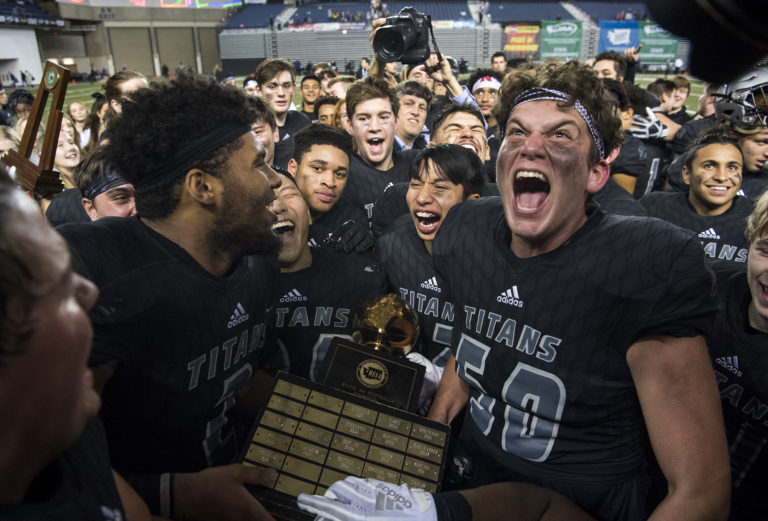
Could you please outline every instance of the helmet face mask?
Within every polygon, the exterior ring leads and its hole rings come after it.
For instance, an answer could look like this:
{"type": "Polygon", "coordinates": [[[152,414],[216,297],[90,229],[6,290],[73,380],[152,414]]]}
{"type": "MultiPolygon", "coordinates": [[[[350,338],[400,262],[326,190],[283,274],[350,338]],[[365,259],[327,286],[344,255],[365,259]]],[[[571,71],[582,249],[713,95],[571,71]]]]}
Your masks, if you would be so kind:
{"type": "Polygon", "coordinates": [[[715,109],[718,120],[728,123],[738,130],[745,131],[767,126],[768,120],[768,67],[762,67],[752,71],[733,82],[722,86],[715,95],[715,109]]]}

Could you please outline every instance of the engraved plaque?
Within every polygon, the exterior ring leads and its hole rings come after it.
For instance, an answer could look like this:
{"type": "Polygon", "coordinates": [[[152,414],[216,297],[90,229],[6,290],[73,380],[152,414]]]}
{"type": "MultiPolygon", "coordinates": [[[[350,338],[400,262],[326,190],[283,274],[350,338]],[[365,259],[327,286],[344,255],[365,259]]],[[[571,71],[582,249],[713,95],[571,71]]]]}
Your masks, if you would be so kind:
{"type": "Polygon", "coordinates": [[[404,462],[403,471],[432,481],[436,481],[438,477],[440,468],[438,466],[410,457],[406,457],[404,462]]]}
{"type": "Polygon", "coordinates": [[[345,479],[349,475],[346,473],[342,473],[326,467],[323,470],[320,478],[319,483],[327,487],[338,481],[345,479]]]}
{"type": "Polygon", "coordinates": [[[287,475],[283,474],[278,477],[274,489],[292,496],[297,496],[302,493],[313,494],[315,490],[315,485],[302,480],[293,478],[287,475]]]}
{"type": "Polygon", "coordinates": [[[253,440],[259,443],[276,449],[284,452],[288,450],[291,442],[291,437],[260,427],[257,430],[253,438],[253,440]]]}
{"type": "Polygon", "coordinates": [[[276,395],[273,394],[268,403],[268,408],[296,417],[300,417],[304,409],[304,404],[290,400],[282,396],[276,395]]]}
{"type": "Polygon", "coordinates": [[[370,461],[398,469],[402,468],[404,460],[404,454],[399,453],[376,446],[371,446],[367,458],[370,461]]]}
{"type": "Polygon", "coordinates": [[[377,422],[377,427],[379,427],[395,431],[406,436],[410,434],[412,424],[411,422],[398,417],[393,416],[389,414],[380,413],[377,422]]]}
{"type": "Polygon", "coordinates": [[[407,451],[408,454],[433,461],[437,463],[442,462],[443,450],[437,447],[421,442],[417,440],[411,439],[408,446],[407,451]]]}
{"type": "Polygon", "coordinates": [[[342,414],[353,419],[370,424],[375,424],[378,413],[375,409],[361,406],[350,402],[346,402],[343,409],[342,414]]]}
{"type": "Polygon", "coordinates": [[[325,460],[328,451],[324,448],[314,444],[298,439],[294,439],[289,451],[289,453],[312,461],[316,463],[322,464],[325,460]]]}
{"type": "Polygon", "coordinates": [[[407,437],[381,429],[376,428],[372,438],[373,443],[379,444],[403,452],[406,450],[408,441],[407,437]]]}
{"type": "Polygon", "coordinates": [[[326,447],[330,445],[333,436],[333,432],[310,424],[304,422],[300,422],[295,434],[300,437],[326,447]]]}
{"type": "Polygon", "coordinates": [[[251,443],[246,454],[246,459],[257,464],[270,467],[277,469],[281,468],[285,457],[283,453],[276,451],[257,445],[251,443]]]}
{"type": "Polygon", "coordinates": [[[328,412],[312,407],[306,407],[302,416],[302,419],[319,424],[331,429],[335,429],[337,424],[338,416],[328,412]]]}
{"type": "Polygon", "coordinates": [[[414,424],[411,433],[411,437],[416,439],[437,445],[442,446],[446,443],[446,433],[423,425],[414,424]]]}
{"type": "Polygon", "coordinates": [[[369,445],[362,441],[338,434],[337,433],[334,437],[331,445],[333,449],[354,455],[360,458],[365,458],[367,454],[369,445]]]}
{"type": "Polygon", "coordinates": [[[343,454],[337,452],[331,451],[326,461],[326,465],[351,475],[360,476],[363,466],[363,460],[362,460],[343,454]]]}
{"type": "Polygon", "coordinates": [[[310,481],[317,481],[320,475],[322,468],[320,465],[314,464],[288,455],[283,466],[283,471],[310,481]]]}
{"type": "Polygon", "coordinates": [[[363,470],[362,477],[368,478],[372,478],[387,482],[398,483],[400,480],[400,473],[377,465],[367,461],[363,470]]]}
{"type": "Polygon", "coordinates": [[[288,434],[293,434],[295,431],[298,424],[298,421],[289,417],[266,410],[262,417],[261,424],[288,434]]]}
{"type": "Polygon", "coordinates": [[[344,402],[343,400],[334,397],[327,394],[316,391],[312,391],[308,399],[308,403],[331,411],[337,414],[341,412],[344,402]]]}
{"type": "Polygon", "coordinates": [[[366,441],[370,441],[373,431],[373,427],[371,426],[342,417],[339,421],[337,428],[338,431],[348,435],[363,439],[366,441]]]}
{"type": "Polygon", "coordinates": [[[281,380],[276,383],[274,391],[277,393],[290,397],[301,402],[305,402],[310,392],[309,389],[301,385],[283,380],[281,380]]]}
{"type": "Polygon", "coordinates": [[[401,483],[405,483],[409,485],[409,487],[414,488],[422,489],[427,491],[433,493],[437,492],[437,487],[435,483],[426,481],[407,474],[401,474],[401,483]]]}

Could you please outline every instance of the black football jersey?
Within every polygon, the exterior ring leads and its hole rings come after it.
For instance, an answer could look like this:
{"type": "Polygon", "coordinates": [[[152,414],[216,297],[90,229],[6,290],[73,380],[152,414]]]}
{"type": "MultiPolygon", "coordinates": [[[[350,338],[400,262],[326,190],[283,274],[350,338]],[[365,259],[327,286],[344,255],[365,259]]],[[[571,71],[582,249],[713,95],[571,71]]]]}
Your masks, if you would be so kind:
{"type": "Polygon", "coordinates": [[[661,164],[661,159],[653,155],[643,141],[633,136],[629,131],[625,131],[623,143],[618,156],[611,165],[611,175],[618,173],[629,175],[636,178],[636,183],[633,195],[638,198],[651,191],[657,178],[661,164]]]}
{"type": "Polygon", "coordinates": [[[357,206],[342,198],[327,212],[318,218],[313,220],[309,227],[309,242],[311,247],[323,246],[323,240],[331,233],[339,229],[342,224],[349,220],[353,220],[364,226],[368,225],[368,218],[365,210],[357,206]]]}
{"type": "Polygon", "coordinates": [[[731,208],[723,214],[716,216],[703,216],[697,213],[689,201],[687,193],[679,192],[655,192],[643,197],[640,202],[646,209],[649,216],[659,218],[696,233],[701,241],[707,256],[714,260],[741,263],[745,263],[747,259],[748,245],[744,235],[746,220],[753,208],[753,202],[748,198],[739,196],[735,197],[731,208]]]}
{"type": "Polygon", "coordinates": [[[430,255],[427,251],[423,241],[417,233],[410,213],[398,218],[379,239],[377,243],[377,250],[388,277],[390,284],[418,315],[420,326],[420,345],[418,351],[438,366],[444,367],[450,355],[451,333],[455,312],[453,303],[448,301],[442,278],[437,274],[430,255]]]}
{"type": "Polygon", "coordinates": [[[452,342],[458,375],[470,385],[469,418],[483,435],[476,448],[490,458],[532,480],[549,478],[562,483],[610,484],[642,473],[646,448],[644,421],[626,358],[627,350],[638,340],[652,335],[695,336],[705,331],[715,312],[714,277],[694,234],[654,218],[610,215],[592,207],[586,223],[564,244],[555,250],[532,258],[517,258],[509,248],[512,239],[500,198],[481,198],[452,208],[433,243],[433,263],[446,282],[456,312],[452,342]]]}
{"type": "Polygon", "coordinates": [[[703,118],[690,120],[683,124],[676,134],[672,142],[672,149],[673,153],[679,155],[684,153],[690,144],[694,142],[699,136],[705,133],[718,123],[715,114],[703,118]]]}
{"type": "Polygon", "coordinates": [[[393,151],[394,166],[386,171],[378,170],[367,165],[357,153],[350,155],[350,173],[343,193],[342,198],[364,209],[370,222],[372,218],[375,202],[388,186],[401,182],[409,181],[408,171],[411,163],[421,151],[415,150],[408,150],[404,151],[393,151]]]}
{"type": "Polygon", "coordinates": [[[207,467],[231,462],[241,446],[227,412],[235,405],[238,393],[250,380],[262,354],[267,309],[275,294],[278,266],[275,258],[255,256],[241,258],[226,277],[217,277],[206,271],[178,245],[147,227],[136,218],[107,218],[84,225],[69,225],[59,229],[72,250],[74,269],[100,288],[100,296],[91,313],[95,336],[90,363],[93,367],[114,361],[119,367],[103,389],[101,415],[109,441],[113,466],[119,471],[152,473],[173,471],[192,472],[207,467]]]}
{"type": "Polygon", "coordinates": [[[744,271],[720,277],[718,296],[722,302],[722,308],[717,316],[708,344],[722,403],[731,463],[732,495],[731,499],[732,509],[729,519],[733,521],[751,521],[764,518],[766,506],[765,492],[768,488],[768,377],[768,334],[755,330],[748,325],[747,310],[751,297],[744,271]]]}
{"type": "Polygon", "coordinates": [[[100,422],[95,418],[88,422],[79,440],[47,466],[35,479],[30,486],[27,496],[35,499],[16,505],[0,505],[0,519],[7,521],[125,521],[125,514],[118,494],[110,465],[106,439],[100,422]]]}
{"type": "Polygon", "coordinates": [[[599,205],[601,209],[607,213],[622,215],[631,215],[642,216],[646,215],[646,211],[634,196],[630,194],[613,179],[610,176],[601,190],[594,194],[593,201],[599,205]]]}
{"type": "Polygon", "coordinates": [[[299,111],[289,110],[286,114],[286,123],[282,127],[278,127],[279,141],[275,144],[273,164],[283,169],[287,168],[289,160],[293,158],[295,143],[294,137],[297,132],[306,126],[312,124],[311,119],[307,117],[299,111]]]}
{"type": "Polygon", "coordinates": [[[267,367],[274,369],[284,369],[294,374],[317,381],[320,375],[325,355],[333,338],[339,336],[350,339],[353,332],[352,321],[355,312],[365,300],[387,293],[388,287],[385,274],[375,259],[370,255],[363,255],[338,253],[326,248],[312,249],[312,265],[308,268],[292,273],[279,273],[279,297],[276,302],[269,322],[267,367]]]}

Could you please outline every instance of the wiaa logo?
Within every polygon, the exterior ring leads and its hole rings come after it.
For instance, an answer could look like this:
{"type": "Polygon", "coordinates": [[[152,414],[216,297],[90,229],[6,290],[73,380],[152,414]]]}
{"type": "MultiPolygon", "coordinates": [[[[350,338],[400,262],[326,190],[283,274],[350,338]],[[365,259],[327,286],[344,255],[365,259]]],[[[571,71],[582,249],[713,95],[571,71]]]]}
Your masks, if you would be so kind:
{"type": "Polygon", "coordinates": [[[373,388],[378,388],[383,386],[388,380],[388,371],[386,366],[380,361],[374,359],[370,359],[362,362],[357,366],[356,375],[359,382],[366,387],[373,388]]]}

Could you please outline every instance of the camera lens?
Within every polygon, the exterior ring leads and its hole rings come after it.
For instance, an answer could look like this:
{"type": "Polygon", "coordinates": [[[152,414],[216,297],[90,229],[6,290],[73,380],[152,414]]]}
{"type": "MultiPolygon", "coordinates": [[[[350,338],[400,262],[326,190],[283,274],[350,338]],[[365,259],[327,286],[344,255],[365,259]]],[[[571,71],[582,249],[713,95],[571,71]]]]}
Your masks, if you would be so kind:
{"type": "Polygon", "coordinates": [[[410,26],[406,24],[399,24],[391,26],[382,26],[376,33],[373,43],[374,50],[383,62],[394,62],[398,61],[405,51],[412,45],[415,38],[410,26]]]}

